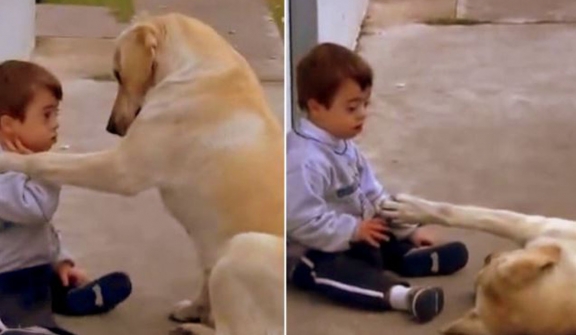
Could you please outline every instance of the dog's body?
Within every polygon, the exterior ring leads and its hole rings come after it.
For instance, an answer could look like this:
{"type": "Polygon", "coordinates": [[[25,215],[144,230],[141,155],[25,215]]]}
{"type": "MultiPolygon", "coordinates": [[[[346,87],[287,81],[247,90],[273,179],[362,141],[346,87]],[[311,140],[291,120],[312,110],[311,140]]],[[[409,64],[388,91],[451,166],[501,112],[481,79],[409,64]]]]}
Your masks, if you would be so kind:
{"type": "MultiPolygon", "coordinates": [[[[117,147],[103,152],[83,154],[41,153],[27,156],[4,154],[0,156],[0,171],[21,171],[32,177],[63,185],[70,185],[125,195],[133,195],[150,188],[158,189],[168,210],[186,229],[195,243],[204,272],[210,279],[195,302],[181,307],[174,315],[181,319],[199,318],[210,324],[209,298],[214,308],[213,313],[217,334],[281,334],[283,329],[283,215],[284,191],[283,162],[283,135],[280,125],[269,110],[261,85],[246,61],[216,32],[199,21],[175,13],[142,20],[131,26],[118,38],[114,66],[119,88],[107,130],[124,136],[117,147]],[[218,292],[209,295],[208,286],[218,292]],[[223,295],[227,301],[218,301],[223,295]],[[248,312],[250,319],[243,318],[248,312]],[[249,295],[251,303],[245,301],[249,295]]],[[[199,334],[209,334],[211,329],[199,325],[182,327],[199,334]]]]}
{"type": "Polygon", "coordinates": [[[576,222],[562,219],[519,214],[514,212],[434,202],[406,195],[401,195],[386,204],[386,215],[392,219],[401,222],[420,222],[424,224],[439,224],[447,226],[485,231],[517,242],[523,248],[489,256],[486,261],[476,280],[476,298],[475,307],[462,318],[451,324],[442,331],[446,334],[457,335],[576,335],[576,318],[573,317],[576,310],[576,222]]]}

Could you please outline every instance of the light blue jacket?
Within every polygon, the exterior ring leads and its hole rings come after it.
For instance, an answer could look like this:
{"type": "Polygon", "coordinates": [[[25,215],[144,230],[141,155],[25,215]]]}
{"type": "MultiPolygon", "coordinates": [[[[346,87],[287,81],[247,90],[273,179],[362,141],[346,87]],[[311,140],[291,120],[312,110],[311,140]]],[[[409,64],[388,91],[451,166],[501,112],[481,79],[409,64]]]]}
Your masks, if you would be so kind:
{"type": "MultiPolygon", "coordinates": [[[[379,200],[389,196],[377,180],[367,161],[353,142],[335,138],[306,119],[301,119],[300,129],[289,133],[287,137],[287,174],[286,178],[287,192],[287,235],[289,244],[296,243],[304,247],[329,252],[335,252],[347,250],[360,222],[373,217],[376,213],[375,203],[379,200]]],[[[416,226],[411,225],[394,228],[391,232],[401,239],[405,238],[413,232],[416,226]]]]}
{"type": "Polygon", "coordinates": [[[60,187],[37,180],[33,180],[24,174],[15,172],[0,173],[0,273],[17,270],[34,266],[53,263],[60,260],[71,260],[70,256],[60,245],[60,237],[50,222],[58,206],[59,201],[60,187]]]}

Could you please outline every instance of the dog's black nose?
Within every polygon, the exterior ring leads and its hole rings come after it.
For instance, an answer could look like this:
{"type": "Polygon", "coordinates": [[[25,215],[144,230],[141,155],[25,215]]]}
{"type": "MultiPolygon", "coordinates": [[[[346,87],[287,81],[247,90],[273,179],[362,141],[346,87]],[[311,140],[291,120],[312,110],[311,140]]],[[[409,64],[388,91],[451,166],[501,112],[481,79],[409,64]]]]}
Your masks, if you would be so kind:
{"type": "Polygon", "coordinates": [[[111,119],[108,123],[107,128],[106,126],[106,131],[110,133],[115,135],[119,135],[115,124],[111,119]]]}

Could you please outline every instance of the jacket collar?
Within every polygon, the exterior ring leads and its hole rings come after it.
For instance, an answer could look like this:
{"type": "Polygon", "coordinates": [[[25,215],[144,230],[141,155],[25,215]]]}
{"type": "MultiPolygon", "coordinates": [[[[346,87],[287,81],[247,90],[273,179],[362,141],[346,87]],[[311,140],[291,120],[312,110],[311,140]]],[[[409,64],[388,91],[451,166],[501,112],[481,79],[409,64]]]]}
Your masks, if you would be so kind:
{"type": "Polygon", "coordinates": [[[341,154],[345,152],[347,148],[347,144],[345,140],[337,138],[332,135],[323,129],[317,126],[305,117],[300,120],[300,135],[305,138],[313,140],[320,143],[328,146],[336,152],[341,154]]]}

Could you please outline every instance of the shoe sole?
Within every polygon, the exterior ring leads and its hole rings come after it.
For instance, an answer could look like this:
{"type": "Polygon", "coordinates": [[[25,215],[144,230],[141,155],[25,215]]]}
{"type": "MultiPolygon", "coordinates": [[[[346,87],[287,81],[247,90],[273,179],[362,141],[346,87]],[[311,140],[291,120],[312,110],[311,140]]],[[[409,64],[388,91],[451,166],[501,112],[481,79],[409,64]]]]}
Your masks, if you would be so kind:
{"type": "Polygon", "coordinates": [[[463,268],[468,263],[468,251],[465,245],[459,242],[453,242],[446,244],[426,248],[422,250],[417,250],[410,252],[404,256],[403,265],[401,275],[408,277],[416,277],[449,275],[454,273],[463,268]]]}
{"type": "Polygon", "coordinates": [[[442,312],[444,305],[444,294],[441,288],[428,288],[416,293],[413,299],[412,311],[413,315],[417,322],[422,323],[427,322],[431,320],[442,312]]]}

